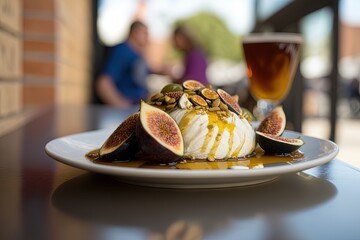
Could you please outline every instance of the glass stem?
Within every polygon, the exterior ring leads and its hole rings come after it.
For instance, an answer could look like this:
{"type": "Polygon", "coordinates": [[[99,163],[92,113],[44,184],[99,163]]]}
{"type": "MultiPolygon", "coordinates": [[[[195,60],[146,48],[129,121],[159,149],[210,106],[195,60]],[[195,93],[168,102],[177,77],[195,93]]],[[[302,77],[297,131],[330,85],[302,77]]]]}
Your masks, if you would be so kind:
{"type": "Polygon", "coordinates": [[[267,115],[276,107],[276,104],[273,102],[265,100],[258,100],[257,102],[257,106],[255,107],[253,112],[255,117],[256,117],[257,121],[262,121],[265,117],[267,115]]]}

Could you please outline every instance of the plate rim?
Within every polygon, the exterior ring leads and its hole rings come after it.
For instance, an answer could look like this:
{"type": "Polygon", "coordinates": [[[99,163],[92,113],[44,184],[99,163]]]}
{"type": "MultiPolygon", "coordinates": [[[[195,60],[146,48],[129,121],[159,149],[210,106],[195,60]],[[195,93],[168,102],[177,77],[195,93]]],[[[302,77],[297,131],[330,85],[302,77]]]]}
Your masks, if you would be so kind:
{"type": "Polygon", "coordinates": [[[81,161],[67,158],[62,156],[54,151],[54,144],[65,139],[77,137],[84,135],[102,134],[109,131],[109,129],[101,129],[73,134],[57,138],[50,141],[45,145],[45,151],[47,155],[57,161],[70,166],[82,169],[87,171],[126,177],[137,178],[135,177],[158,179],[168,178],[187,179],[190,177],[193,179],[214,178],[247,178],[273,176],[278,176],[283,174],[302,171],[311,168],[325,164],[335,158],[339,151],[338,145],[332,141],[305,135],[298,132],[286,130],[285,133],[295,134],[318,141],[324,141],[332,145],[333,148],[331,152],[323,156],[307,161],[297,163],[266,168],[239,170],[232,169],[216,170],[201,170],[167,169],[153,169],[133,168],[116,166],[112,166],[97,164],[90,161],[84,156],[85,161],[81,161]]]}

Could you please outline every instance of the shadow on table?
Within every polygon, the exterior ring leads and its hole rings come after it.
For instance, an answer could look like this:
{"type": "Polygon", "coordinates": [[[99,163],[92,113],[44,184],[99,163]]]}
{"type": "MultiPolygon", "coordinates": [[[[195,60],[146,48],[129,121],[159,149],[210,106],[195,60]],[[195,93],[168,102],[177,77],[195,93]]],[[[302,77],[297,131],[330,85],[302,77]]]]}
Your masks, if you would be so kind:
{"type": "Polygon", "coordinates": [[[223,225],[232,220],[239,220],[260,215],[267,217],[277,216],[310,208],[327,201],[336,195],[337,191],[334,185],[327,181],[302,173],[285,175],[275,181],[264,184],[253,186],[236,188],[205,190],[178,190],[149,188],[126,184],[114,181],[110,177],[88,173],[80,176],[61,184],[54,192],[52,196],[52,202],[55,207],[64,213],[74,217],[93,222],[143,228],[154,231],[166,231],[170,224],[182,220],[197,221],[203,228],[215,231],[219,224],[223,225]]]}

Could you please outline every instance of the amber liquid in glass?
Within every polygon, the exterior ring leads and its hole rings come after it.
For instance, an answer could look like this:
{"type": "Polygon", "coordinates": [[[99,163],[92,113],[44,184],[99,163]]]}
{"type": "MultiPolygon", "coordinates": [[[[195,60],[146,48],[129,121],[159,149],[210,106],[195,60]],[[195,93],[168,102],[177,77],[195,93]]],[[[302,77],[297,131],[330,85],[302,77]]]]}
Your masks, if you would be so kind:
{"type": "Polygon", "coordinates": [[[294,73],[298,63],[300,43],[292,42],[243,42],[244,53],[247,65],[247,72],[250,82],[250,91],[254,98],[258,100],[262,99],[265,100],[269,100],[272,102],[281,102],[286,96],[291,86],[294,73]]]}

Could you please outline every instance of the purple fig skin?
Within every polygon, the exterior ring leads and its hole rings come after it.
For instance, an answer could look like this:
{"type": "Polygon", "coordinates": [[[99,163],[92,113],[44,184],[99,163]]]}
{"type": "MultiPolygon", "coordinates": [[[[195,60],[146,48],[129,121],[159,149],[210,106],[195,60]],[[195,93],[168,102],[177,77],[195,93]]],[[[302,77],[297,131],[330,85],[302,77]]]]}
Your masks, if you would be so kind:
{"type": "Polygon", "coordinates": [[[284,137],[268,134],[266,134],[259,132],[256,133],[257,140],[261,148],[268,154],[284,154],[293,152],[299,149],[304,143],[302,140],[298,139],[292,139],[284,137]],[[282,142],[285,141],[287,142],[282,142]]]}
{"type": "Polygon", "coordinates": [[[139,111],[129,116],[125,121],[120,124],[114,132],[110,135],[101,148],[99,153],[101,159],[106,161],[121,160],[125,160],[132,159],[139,150],[135,135],[135,130],[136,126],[139,121],[140,116],[139,111]]]}
{"type": "Polygon", "coordinates": [[[100,157],[102,159],[100,160],[109,161],[125,160],[129,160],[134,159],[134,157],[140,150],[138,146],[138,144],[136,140],[135,133],[118,148],[114,151],[110,153],[104,155],[100,157]]]}

